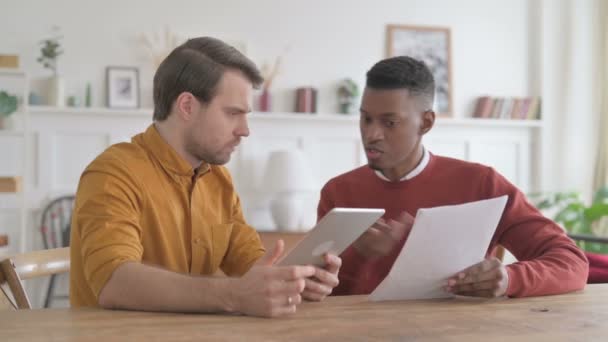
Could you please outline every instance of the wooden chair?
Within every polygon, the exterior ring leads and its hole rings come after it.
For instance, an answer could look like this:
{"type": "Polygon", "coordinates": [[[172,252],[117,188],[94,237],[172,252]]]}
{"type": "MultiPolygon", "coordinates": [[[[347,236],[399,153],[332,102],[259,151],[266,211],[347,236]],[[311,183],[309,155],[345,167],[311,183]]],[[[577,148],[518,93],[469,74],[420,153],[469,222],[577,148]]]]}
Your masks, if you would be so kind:
{"type": "MultiPolygon", "coordinates": [[[[54,199],[47,204],[41,216],[40,229],[45,249],[60,248],[69,246],[70,228],[72,214],[75,197],[74,195],[66,195],[54,199]]],[[[56,295],[54,291],[57,277],[54,273],[49,280],[46,296],[44,302],[44,308],[50,307],[52,300],[56,298],[61,299],[67,299],[66,295],[56,295]]]]}
{"type": "Polygon", "coordinates": [[[9,258],[0,261],[0,288],[2,292],[0,296],[0,307],[6,306],[6,298],[14,309],[31,309],[31,304],[21,280],[70,272],[70,252],[69,247],[60,248],[36,251],[32,252],[15,255],[9,258]],[[6,283],[8,291],[3,288],[6,283]]]}

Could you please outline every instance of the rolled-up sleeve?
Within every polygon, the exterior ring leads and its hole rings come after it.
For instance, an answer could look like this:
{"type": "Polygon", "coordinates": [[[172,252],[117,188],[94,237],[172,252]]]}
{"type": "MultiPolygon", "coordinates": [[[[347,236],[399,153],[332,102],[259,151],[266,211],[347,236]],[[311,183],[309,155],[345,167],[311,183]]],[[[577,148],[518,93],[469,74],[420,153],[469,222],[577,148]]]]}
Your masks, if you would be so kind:
{"type": "Polygon", "coordinates": [[[100,171],[93,168],[88,169],[81,178],[77,202],[75,208],[73,229],[77,229],[80,237],[80,249],[84,274],[87,283],[97,298],[114,271],[119,265],[130,261],[141,262],[143,253],[142,240],[142,233],[140,225],[140,211],[141,205],[138,194],[136,181],[128,171],[118,165],[109,172],[107,167],[100,171]]]}

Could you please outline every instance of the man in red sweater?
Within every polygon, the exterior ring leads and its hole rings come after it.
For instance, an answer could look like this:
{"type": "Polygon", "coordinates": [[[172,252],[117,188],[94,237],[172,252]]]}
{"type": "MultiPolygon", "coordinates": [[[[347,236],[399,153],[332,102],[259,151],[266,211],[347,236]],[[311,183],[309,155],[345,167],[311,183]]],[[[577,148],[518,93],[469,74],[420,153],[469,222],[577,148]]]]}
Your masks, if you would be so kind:
{"type": "Polygon", "coordinates": [[[435,85],[433,76],[425,64],[409,57],[395,57],[378,62],[368,73],[360,111],[360,131],[369,164],[332,179],[322,189],[318,210],[318,219],[335,207],[385,208],[386,215],[359,238],[341,255],[343,263],[339,276],[341,284],[333,290],[336,295],[370,294],[386,276],[401,251],[413,222],[413,217],[419,208],[458,204],[508,195],[508,202],[487,252],[487,259],[456,274],[445,281],[445,290],[455,294],[488,297],[506,296],[518,297],[557,294],[582,289],[585,285],[588,272],[588,262],[584,255],[558,225],[545,217],[532,205],[518,189],[493,169],[482,165],[434,155],[422,146],[422,136],[432,129],[436,116],[432,109],[435,85]],[[492,255],[497,245],[502,245],[520,261],[506,266],[492,255]]]}

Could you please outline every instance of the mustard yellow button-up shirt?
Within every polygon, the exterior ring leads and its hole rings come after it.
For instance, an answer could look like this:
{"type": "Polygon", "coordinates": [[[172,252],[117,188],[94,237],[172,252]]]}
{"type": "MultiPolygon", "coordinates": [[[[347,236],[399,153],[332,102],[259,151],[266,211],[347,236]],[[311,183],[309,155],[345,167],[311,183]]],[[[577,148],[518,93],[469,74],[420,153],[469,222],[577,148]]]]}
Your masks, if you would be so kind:
{"type": "Polygon", "coordinates": [[[98,306],[98,296],[115,269],[123,263],[132,261],[159,266],[178,273],[197,275],[213,275],[219,268],[227,275],[243,275],[264,253],[264,249],[255,230],[245,222],[239,200],[227,169],[221,166],[204,164],[196,171],[162,139],[155,127],[151,125],[145,132],[132,138],[132,142],[113,145],[96,158],[85,170],[79,182],[71,228],[71,250],[70,301],[72,306],[98,306]]]}

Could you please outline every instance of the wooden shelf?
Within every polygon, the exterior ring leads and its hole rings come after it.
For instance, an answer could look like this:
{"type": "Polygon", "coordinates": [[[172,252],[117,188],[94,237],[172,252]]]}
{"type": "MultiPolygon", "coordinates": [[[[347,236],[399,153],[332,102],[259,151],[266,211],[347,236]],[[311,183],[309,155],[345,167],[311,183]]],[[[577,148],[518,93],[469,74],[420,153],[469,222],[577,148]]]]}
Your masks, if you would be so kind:
{"type": "Polygon", "coordinates": [[[21,177],[0,177],[0,193],[17,193],[21,191],[21,177]]]}

